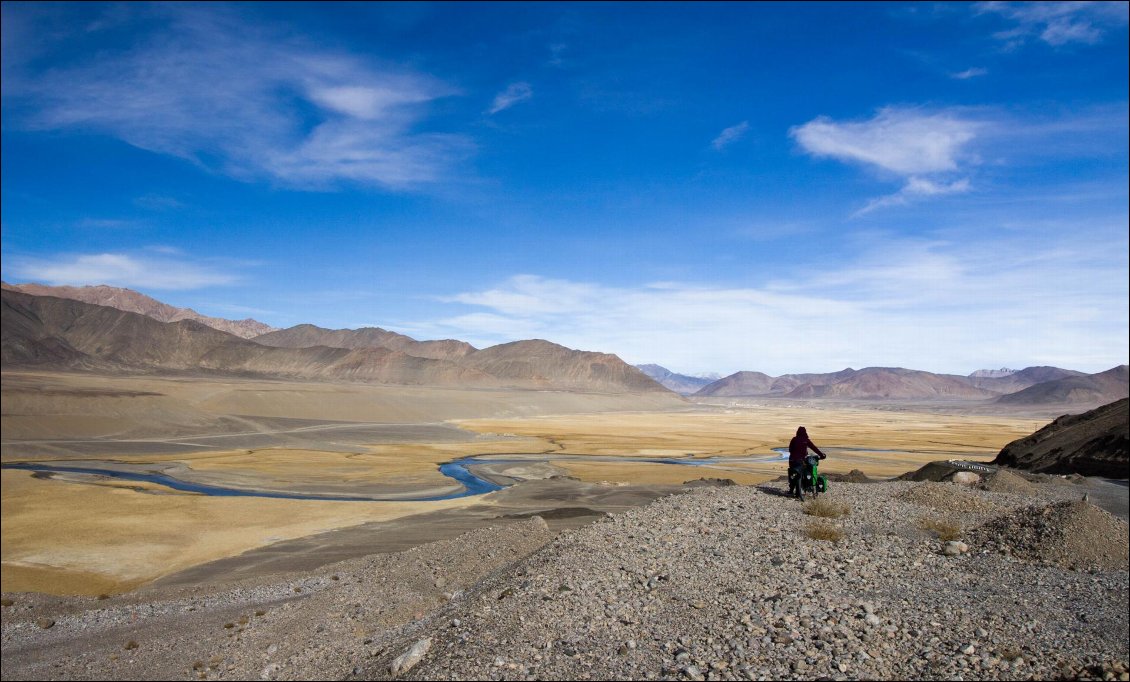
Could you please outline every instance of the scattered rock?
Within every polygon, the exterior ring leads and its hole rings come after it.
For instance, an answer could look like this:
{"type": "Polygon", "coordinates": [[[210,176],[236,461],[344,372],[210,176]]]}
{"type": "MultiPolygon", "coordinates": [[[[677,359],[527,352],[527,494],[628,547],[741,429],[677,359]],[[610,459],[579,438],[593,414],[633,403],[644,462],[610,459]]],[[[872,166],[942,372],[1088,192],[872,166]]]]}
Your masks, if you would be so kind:
{"type": "Polygon", "coordinates": [[[966,543],[959,541],[947,541],[943,547],[942,553],[947,556],[956,556],[969,552],[969,547],[966,543]]]}
{"type": "Polygon", "coordinates": [[[896,495],[896,499],[947,513],[959,510],[963,512],[990,513],[999,511],[999,506],[976,491],[953,485],[943,483],[925,482],[906,489],[896,495]]]}
{"type": "Polygon", "coordinates": [[[829,479],[836,482],[859,483],[870,483],[874,480],[870,478],[861,470],[857,469],[854,469],[843,475],[828,475],[829,479]]]}
{"type": "Polygon", "coordinates": [[[394,677],[402,674],[408,671],[420,662],[430,649],[432,644],[431,638],[426,638],[418,641],[409,649],[395,659],[390,666],[390,672],[394,677]]]}
{"type": "Polygon", "coordinates": [[[1003,468],[999,469],[985,478],[982,488],[989,491],[1025,495],[1033,495],[1037,489],[1035,485],[1016,473],[1003,468]]]}
{"type": "Polygon", "coordinates": [[[733,479],[725,478],[710,478],[704,477],[698,479],[686,481],[682,484],[687,487],[724,487],[737,485],[733,479]]]}
{"type": "Polygon", "coordinates": [[[980,475],[974,472],[968,471],[959,471],[950,478],[951,482],[959,485],[970,486],[974,486],[980,483],[982,479],[980,475]]]}
{"type": "Polygon", "coordinates": [[[1010,554],[1027,560],[1052,563],[1071,569],[1102,568],[1126,571],[1130,562],[1130,553],[1127,542],[1128,526],[1126,522],[1087,502],[1077,501],[1065,501],[1043,506],[1029,506],[989,521],[972,531],[968,537],[977,544],[996,549],[1007,546],[1010,554]]]}
{"type": "Polygon", "coordinates": [[[4,679],[106,679],[120,677],[126,659],[138,677],[160,669],[208,679],[346,678],[495,679],[764,679],[840,677],[874,679],[1119,679],[1125,673],[1127,573],[1098,565],[1085,571],[1065,569],[1046,548],[1067,542],[1065,528],[1111,552],[1127,545],[1125,525],[1115,526],[1078,501],[1080,489],[1061,483],[1036,483],[1036,493],[1025,497],[934,482],[838,483],[835,494],[852,504],[852,513],[838,520],[849,539],[836,545],[808,541],[801,505],[758,487],[696,487],[553,536],[531,518],[400,553],[369,556],[306,576],[213,592],[202,590],[141,604],[132,596],[103,603],[88,598],[71,605],[20,595],[18,607],[4,611],[4,679]],[[968,560],[948,560],[937,553],[947,543],[924,539],[917,519],[944,513],[968,529],[951,546],[954,557],[974,552],[968,560]],[[463,591],[452,601],[439,600],[436,579],[458,576],[463,591]],[[65,628],[47,633],[35,627],[35,617],[66,612],[65,628]],[[120,634],[145,634],[144,656],[121,651],[120,634]],[[74,656],[76,638],[100,641],[107,655],[74,656]],[[1006,556],[980,538],[991,531],[1017,550],[1006,556]],[[269,603],[271,617],[236,626],[242,615],[269,603]],[[925,512],[926,501],[946,511],[925,512]],[[207,613],[202,631],[192,628],[207,613]]]}

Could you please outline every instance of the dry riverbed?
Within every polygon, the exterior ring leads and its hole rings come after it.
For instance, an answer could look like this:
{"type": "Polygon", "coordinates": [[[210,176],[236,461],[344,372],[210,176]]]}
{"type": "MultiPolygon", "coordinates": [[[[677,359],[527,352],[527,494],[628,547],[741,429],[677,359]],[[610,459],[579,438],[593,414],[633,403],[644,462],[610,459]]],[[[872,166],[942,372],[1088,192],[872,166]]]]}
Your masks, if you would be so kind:
{"type": "MultiPolygon", "coordinates": [[[[257,438],[283,438],[283,444],[243,449],[207,449],[207,440],[184,433],[159,445],[158,451],[110,457],[133,468],[162,468],[185,480],[244,489],[304,493],[426,495],[455,491],[460,486],[437,471],[439,463],[466,456],[541,455],[545,462],[529,466],[579,480],[521,504],[502,503],[511,514],[581,506],[575,500],[589,494],[583,486],[613,486],[599,510],[619,509],[623,501],[652,499],[648,486],[676,485],[702,477],[728,478],[746,485],[774,479],[785,469],[771,448],[784,446],[798,425],[806,425],[816,441],[832,453],[823,470],[834,473],[860,469],[874,477],[893,476],[939,458],[988,459],[1008,441],[1033,431],[1031,419],[798,407],[719,408],[683,405],[673,410],[463,419],[440,425],[402,424],[384,436],[360,424],[312,422],[313,413],[294,414],[306,420],[283,429],[253,419],[278,419],[300,391],[318,388],[234,382],[220,387],[189,380],[148,379],[129,393],[119,384],[58,387],[57,412],[92,404],[109,411],[121,400],[175,400],[201,411],[242,395],[251,397],[245,408],[260,416],[241,416],[240,428],[260,428],[257,438]],[[633,461],[660,457],[697,458],[717,456],[752,460],[696,468],[633,461]],[[410,428],[449,430],[455,436],[436,442],[402,439],[410,428]],[[191,452],[162,452],[160,446],[196,445],[191,452]]],[[[3,471],[2,548],[2,590],[94,595],[119,593],[186,569],[302,537],[437,513],[463,510],[478,523],[488,522],[498,493],[477,498],[421,502],[354,502],[218,497],[180,492],[155,484],[60,474],[47,479],[22,471],[3,471]]],[[[90,452],[112,453],[116,443],[138,449],[151,445],[103,436],[74,445],[54,440],[49,447],[71,462],[90,452]]],[[[434,400],[452,410],[473,404],[473,398],[444,390],[434,400]]],[[[389,398],[368,386],[341,389],[355,399],[389,398]]],[[[18,461],[19,439],[5,440],[5,462],[18,461]]],[[[39,401],[17,381],[14,401],[39,401]]],[[[550,405],[577,397],[534,396],[550,405]]],[[[419,388],[405,400],[424,402],[428,392],[419,388]]],[[[608,396],[598,398],[600,410],[617,406],[608,396]]],[[[38,437],[30,442],[41,452],[48,446],[38,437]]],[[[444,537],[423,533],[419,543],[444,537]]],[[[24,419],[21,429],[41,423],[24,419]]]]}
{"type": "Polygon", "coordinates": [[[518,520],[392,554],[372,555],[294,573],[247,579],[237,584],[153,587],[105,600],[4,594],[3,679],[370,679],[390,677],[400,657],[413,648],[424,652],[401,677],[416,679],[917,679],[1118,678],[1127,671],[1128,591],[1126,523],[1079,500],[1091,484],[1049,479],[1008,492],[960,488],[948,483],[837,484],[828,499],[833,516],[811,516],[777,484],[691,489],[557,535],[540,519],[518,520]],[[951,530],[969,546],[950,555],[939,533],[951,530]],[[1073,538],[1059,534],[1080,524],[1088,531],[1073,538]],[[944,514],[953,527],[930,522],[944,514]]]}

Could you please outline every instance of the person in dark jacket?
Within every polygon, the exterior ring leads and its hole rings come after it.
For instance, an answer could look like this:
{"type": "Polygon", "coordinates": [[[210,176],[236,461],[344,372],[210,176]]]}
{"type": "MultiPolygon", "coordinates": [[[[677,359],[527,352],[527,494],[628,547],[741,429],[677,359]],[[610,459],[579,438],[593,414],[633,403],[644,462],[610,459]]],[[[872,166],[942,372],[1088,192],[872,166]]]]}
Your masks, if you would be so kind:
{"type": "Polygon", "coordinates": [[[801,499],[801,483],[807,452],[810,448],[818,454],[820,459],[827,458],[809,438],[805,427],[800,426],[789,444],[789,494],[801,499]]]}

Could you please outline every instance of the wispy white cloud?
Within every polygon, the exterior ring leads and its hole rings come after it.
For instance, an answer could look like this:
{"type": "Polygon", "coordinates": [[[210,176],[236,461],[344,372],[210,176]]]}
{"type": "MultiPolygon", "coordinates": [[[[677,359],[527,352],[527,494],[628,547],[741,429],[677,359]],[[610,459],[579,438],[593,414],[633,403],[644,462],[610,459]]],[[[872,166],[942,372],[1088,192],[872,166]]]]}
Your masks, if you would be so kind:
{"type": "Polygon", "coordinates": [[[49,258],[15,258],[4,274],[18,281],[77,286],[100,284],[141,289],[168,290],[188,290],[236,283],[242,279],[227,268],[213,264],[193,262],[183,258],[175,258],[176,252],[159,252],[155,253],[131,254],[123,253],[73,254],[49,258]]]}
{"type": "Polygon", "coordinates": [[[547,338],[574,348],[615,352],[631,363],[656,362],[683,372],[758,370],[773,374],[841,369],[846,366],[893,365],[961,373],[998,363],[1051,364],[1096,372],[1127,361],[1127,261],[1110,253],[1126,251],[1125,235],[1108,244],[1071,245],[1072,240],[1050,241],[1035,247],[1027,236],[1010,242],[968,244],[936,241],[877,240],[873,249],[840,267],[814,269],[788,280],[771,281],[748,287],[726,287],[680,282],[622,287],[521,275],[486,290],[462,292],[445,300],[470,307],[468,312],[435,321],[409,324],[415,334],[464,338],[481,347],[522,338],[547,338]]]}
{"type": "Polygon", "coordinates": [[[749,128],[748,121],[743,121],[735,125],[724,129],[712,142],[712,147],[716,150],[721,151],[731,144],[739,140],[748,132],[749,128]]]}
{"type": "Polygon", "coordinates": [[[523,82],[517,82],[511,84],[502,92],[496,95],[489,110],[489,114],[495,114],[511,107],[521,102],[529,100],[533,97],[533,90],[529,83],[523,82]]]}
{"type": "Polygon", "coordinates": [[[910,175],[958,170],[958,160],[964,146],[975,137],[978,125],[974,122],[962,119],[951,113],[929,113],[914,109],[884,108],[871,120],[840,123],[823,116],[789,130],[792,136],[810,155],[869,165],[901,175],[910,175]]]}
{"type": "Polygon", "coordinates": [[[1071,2],[983,2],[976,5],[977,11],[984,13],[997,13],[1013,22],[1013,28],[996,33],[996,37],[1006,42],[1008,47],[1015,47],[1034,37],[1052,46],[1060,46],[1073,43],[1094,44],[1100,42],[1107,31],[1127,25],[1130,14],[1130,6],[1125,2],[1071,2]]]}
{"type": "Polygon", "coordinates": [[[950,77],[957,80],[966,80],[986,75],[988,74],[988,70],[986,68],[978,67],[972,67],[963,71],[952,73],[951,72],[950,77]]]}
{"type": "Polygon", "coordinates": [[[968,178],[963,178],[950,182],[936,182],[922,177],[912,176],[907,180],[905,185],[896,193],[870,200],[863,208],[852,215],[856,217],[864,215],[874,210],[888,206],[907,205],[916,199],[968,192],[971,187],[968,178]]]}
{"type": "Polygon", "coordinates": [[[265,179],[300,188],[325,189],[344,181],[396,190],[413,189],[448,178],[454,165],[474,148],[468,139],[457,135],[413,132],[427,114],[427,104],[457,91],[429,75],[364,60],[351,54],[317,46],[283,32],[242,21],[232,7],[169,5],[144,7],[146,21],[160,25],[124,49],[103,51],[80,65],[5,75],[4,99],[21,104],[15,123],[29,128],[86,130],[109,134],[143,149],[188,159],[206,168],[244,180],[265,179]]]}
{"type": "Polygon", "coordinates": [[[884,207],[907,204],[917,199],[967,192],[972,188],[968,177],[959,177],[967,172],[966,167],[976,159],[967,148],[983,127],[982,123],[962,117],[954,112],[927,112],[916,109],[884,108],[868,121],[837,122],[823,116],[789,130],[790,134],[805,151],[817,157],[827,157],[872,168],[884,174],[902,178],[904,186],[896,193],[871,200],[854,215],[859,216],[884,207]]]}

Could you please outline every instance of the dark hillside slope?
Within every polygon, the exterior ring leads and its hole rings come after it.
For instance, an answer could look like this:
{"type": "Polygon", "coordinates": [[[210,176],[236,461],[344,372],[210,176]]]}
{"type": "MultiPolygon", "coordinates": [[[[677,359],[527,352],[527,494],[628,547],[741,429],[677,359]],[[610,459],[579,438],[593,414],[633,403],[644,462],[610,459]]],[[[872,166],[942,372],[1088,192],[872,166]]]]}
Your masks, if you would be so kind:
{"type": "Polygon", "coordinates": [[[459,360],[461,365],[484,372],[504,382],[534,388],[550,388],[585,391],[670,392],[665,387],[615,355],[602,353],[573,350],[544,340],[535,339],[502,344],[474,352],[459,360]]]}
{"type": "Polygon", "coordinates": [[[1010,405],[1101,404],[1111,402],[1130,395],[1130,375],[1128,365],[1121,365],[1099,373],[1088,375],[1076,375],[1036,384],[1025,389],[999,397],[998,403],[1010,405]]]}
{"type": "Polygon", "coordinates": [[[801,398],[882,399],[904,400],[909,399],[981,399],[993,397],[994,393],[970,385],[966,378],[901,368],[868,367],[836,382],[822,385],[802,384],[788,393],[788,397],[801,398]]]}
{"type": "Polygon", "coordinates": [[[50,286],[31,283],[18,285],[2,283],[4,289],[37,296],[49,296],[73,300],[141,314],[163,322],[175,322],[183,320],[194,320],[216,329],[244,338],[250,338],[273,330],[274,328],[253,319],[233,320],[202,315],[191,309],[174,307],[134,290],[103,285],[78,287],[72,286],[50,286]]]}
{"type": "Polygon", "coordinates": [[[104,368],[185,371],[292,378],[339,379],[393,384],[498,386],[497,380],[481,372],[444,361],[410,356],[386,349],[348,349],[320,346],[296,349],[267,347],[189,320],[166,324],[140,314],[48,296],[33,296],[7,290],[3,292],[3,355],[5,368],[21,365],[51,365],[60,368],[104,368]]]}
{"type": "Polygon", "coordinates": [[[1079,415],[1064,415],[1031,435],[1008,444],[992,463],[1037,472],[1055,474],[1075,474],[1126,479],[1130,476],[1130,399],[1125,398],[1079,415]]]}
{"type": "MultiPolygon", "coordinates": [[[[338,334],[339,340],[356,341],[357,347],[347,348],[324,345],[293,347],[267,346],[229,334],[194,321],[163,323],[141,314],[55,297],[29,295],[7,289],[3,290],[3,368],[22,366],[129,371],[170,371],[469,388],[508,388],[612,393],[671,392],[614,355],[572,350],[543,340],[522,341],[467,353],[449,360],[426,357],[394,349],[360,343],[366,337],[407,339],[407,346],[417,353],[422,343],[380,329],[338,334]]],[[[463,353],[469,345],[451,342],[455,354],[463,353]]],[[[315,338],[325,338],[324,331],[312,326],[315,338]]]]}
{"type": "Polygon", "coordinates": [[[375,327],[331,330],[308,324],[303,324],[264,334],[253,339],[256,343],[276,347],[298,348],[318,346],[353,349],[366,348],[384,348],[419,357],[448,360],[455,360],[475,351],[474,347],[465,342],[454,340],[418,341],[402,334],[375,327]]]}

